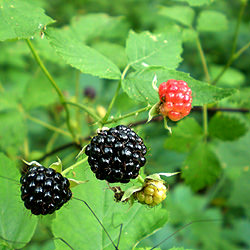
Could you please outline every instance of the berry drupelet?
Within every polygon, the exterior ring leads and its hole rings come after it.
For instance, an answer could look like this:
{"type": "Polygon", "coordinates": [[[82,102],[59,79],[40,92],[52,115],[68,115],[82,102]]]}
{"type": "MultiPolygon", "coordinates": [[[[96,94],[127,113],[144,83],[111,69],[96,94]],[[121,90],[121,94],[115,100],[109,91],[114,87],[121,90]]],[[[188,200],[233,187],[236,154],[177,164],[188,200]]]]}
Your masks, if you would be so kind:
{"type": "Polygon", "coordinates": [[[131,179],[135,179],[139,175],[139,171],[141,167],[145,165],[146,161],[145,155],[147,151],[142,139],[133,131],[128,127],[123,125],[119,125],[108,130],[103,130],[99,132],[97,136],[93,137],[90,143],[86,148],[85,152],[88,157],[88,162],[92,170],[95,174],[97,179],[106,180],[111,183],[118,182],[124,183],[128,183],[131,179]]]}
{"type": "Polygon", "coordinates": [[[181,80],[177,80],[171,79],[166,82],[161,83],[158,90],[159,96],[161,102],[160,109],[160,113],[164,116],[168,117],[173,121],[177,121],[181,119],[189,114],[192,107],[191,105],[192,101],[192,95],[191,97],[192,92],[185,81],[181,80]]]}
{"type": "Polygon", "coordinates": [[[33,166],[29,168],[27,173],[22,176],[20,180],[21,186],[21,197],[24,202],[25,207],[30,210],[32,214],[37,215],[44,215],[51,214],[62,207],[72,196],[69,180],[51,168],[46,168],[42,166],[33,166]]]}

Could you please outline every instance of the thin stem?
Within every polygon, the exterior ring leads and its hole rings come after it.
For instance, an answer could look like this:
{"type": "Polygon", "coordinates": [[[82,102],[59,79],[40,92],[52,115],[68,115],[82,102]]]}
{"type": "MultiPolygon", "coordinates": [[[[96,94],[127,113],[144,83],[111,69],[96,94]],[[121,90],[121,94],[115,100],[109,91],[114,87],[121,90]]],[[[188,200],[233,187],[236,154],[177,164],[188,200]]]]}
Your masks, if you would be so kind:
{"type": "Polygon", "coordinates": [[[235,60],[240,56],[242,56],[240,55],[246,51],[244,50],[247,50],[250,46],[250,42],[248,43],[236,52],[233,57],[233,60],[235,60]]]}
{"type": "MultiPolygon", "coordinates": [[[[202,48],[201,42],[200,41],[199,36],[197,36],[196,43],[197,43],[197,47],[199,52],[202,64],[205,75],[206,81],[209,82],[210,82],[210,76],[208,70],[208,68],[204,52],[202,48]]],[[[203,122],[204,136],[204,140],[207,141],[208,131],[208,121],[207,106],[205,103],[203,106],[203,122]]]]}
{"type": "Polygon", "coordinates": [[[106,122],[104,123],[107,124],[112,123],[122,120],[131,116],[133,116],[145,111],[149,110],[151,108],[150,104],[149,106],[143,108],[136,111],[134,111],[125,115],[115,118],[113,118],[110,120],[109,120],[106,122]]]}
{"type": "Polygon", "coordinates": [[[93,118],[97,121],[101,119],[100,118],[96,113],[95,115],[94,111],[90,110],[91,109],[79,103],[70,102],[66,102],[67,104],[75,106],[83,110],[87,113],[93,118]]]}
{"type": "Polygon", "coordinates": [[[110,115],[112,109],[118,95],[121,87],[121,80],[120,80],[117,87],[115,94],[112,99],[110,103],[106,113],[102,120],[101,119],[101,124],[104,125],[108,119],[110,115]]]}
{"type": "MultiPolygon", "coordinates": [[[[76,103],[79,103],[80,95],[80,71],[76,71],[76,74],[75,89],[76,103]]],[[[75,114],[78,128],[78,132],[81,133],[81,118],[80,111],[81,110],[77,109],[75,114]]]]}
{"type": "Polygon", "coordinates": [[[121,76],[121,79],[118,84],[115,94],[112,99],[110,103],[106,113],[102,120],[101,119],[101,124],[104,125],[108,119],[110,115],[112,108],[115,102],[120,90],[122,81],[123,81],[126,75],[126,74],[130,67],[130,64],[128,64],[124,70],[121,76]]]}
{"type": "Polygon", "coordinates": [[[75,141],[77,141],[75,133],[70,123],[70,115],[65,99],[63,94],[59,88],[51,75],[48,71],[35,49],[33,45],[29,39],[26,39],[26,41],[36,61],[50,82],[57,93],[61,103],[63,106],[65,110],[66,114],[66,121],[68,129],[72,137],[75,141]]]}
{"type": "Polygon", "coordinates": [[[247,1],[242,1],[242,3],[241,7],[237,21],[236,27],[235,30],[233,39],[233,43],[231,53],[228,61],[222,70],[218,75],[212,82],[212,83],[210,84],[215,85],[222,76],[230,66],[233,62],[238,56],[235,59],[235,52],[236,50],[238,37],[240,25],[247,3],[247,1]]]}
{"type": "Polygon", "coordinates": [[[66,169],[62,172],[62,176],[63,174],[65,176],[68,172],[72,170],[76,167],[87,161],[88,157],[86,157],[84,158],[71,166],[66,169]]]}
{"type": "Polygon", "coordinates": [[[66,131],[63,130],[59,128],[49,124],[36,118],[29,115],[30,114],[25,114],[26,118],[38,124],[39,124],[44,127],[55,132],[65,135],[65,136],[72,137],[71,134],[66,131]]]}

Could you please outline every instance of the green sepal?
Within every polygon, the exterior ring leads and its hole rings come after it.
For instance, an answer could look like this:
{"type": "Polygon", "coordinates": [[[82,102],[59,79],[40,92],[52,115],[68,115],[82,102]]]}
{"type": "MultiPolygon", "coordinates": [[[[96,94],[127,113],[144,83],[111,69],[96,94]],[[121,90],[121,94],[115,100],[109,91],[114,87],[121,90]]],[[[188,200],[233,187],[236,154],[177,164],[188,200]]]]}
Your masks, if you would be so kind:
{"type": "Polygon", "coordinates": [[[57,157],[57,162],[52,163],[49,167],[50,168],[54,169],[56,172],[61,173],[62,173],[62,163],[59,157],[57,157]]]}
{"type": "Polygon", "coordinates": [[[149,110],[148,114],[148,118],[147,122],[150,122],[151,121],[153,117],[159,115],[159,110],[160,102],[159,102],[155,104],[154,104],[150,110],[149,110]]]}
{"type": "Polygon", "coordinates": [[[158,93],[159,90],[157,86],[157,75],[155,74],[152,82],[152,86],[154,90],[158,93]]]}
{"type": "Polygon", "coordinates": [[[84,181],[80,181],[70,178],[68,178],[68,179],[70,183],[70,189],[84,183],[88,182],[88,180],[84,181]]]}
{"type": "Polygon", "coordinates": [[[178,174],[181,172],[176,172],[172,173],[159,173],[150,175],[145,178],[145,179],[149,179],[159,181],[164,181],[160,176],[162,175],[168,177],[170,177],[178,174]]]}
{"type": "Polygon", "coordinates": [[[164,117],[164,128],[168,130],[170,133],[171,134],[172,134],[172,130],[171,127],[168,126],[167,121],[167,117],[164,117]]]}
{"type": "Polygon", "coordinates": [[[126,199],[130,199],[134,193],[139,191],[142,190],[143,186],[133,186],[129,188],[124,192],[124,195],[123,195],[121,200],[122,202],[128,200],[126,199]]]}
{"type": "Polygon", "coordinates": [[[81,150],[76,157],[77,160],[81,155],[85,153],[85,150],[87,146],[86,144],[81,150]]]}
{"type": "Polygon", "coordinates": [[[22,160],[26,165],[32,167],[30,166],[34,166],[34,165],[39,167],[42,166],[41,164],[36,161],[34,161],[28,162],[23,159],[22,160]]]}

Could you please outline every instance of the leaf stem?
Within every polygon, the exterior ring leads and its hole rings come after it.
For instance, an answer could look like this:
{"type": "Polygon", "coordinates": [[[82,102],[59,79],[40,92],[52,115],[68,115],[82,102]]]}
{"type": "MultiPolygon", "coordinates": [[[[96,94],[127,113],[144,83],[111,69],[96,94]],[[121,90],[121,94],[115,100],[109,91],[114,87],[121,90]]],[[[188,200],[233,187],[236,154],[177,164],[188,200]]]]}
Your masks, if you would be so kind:
{"type": "Polygon", "coordinates": [[[100,120],[100,117],[94,113],[94,112],[84,105],[83,105],[79,103],[70,102],[66,102],[67,104],[75,106],[83,110],[87,113],[93,118],[97,121],[100,120]]]}
{"type": "Polygon", "coordinates": [[[128,64],[125,68],[121,76],[121,78],[118,84],[115,94],[112,99],[110,103],[106,113],[102,120],[100,122],[102,126],[105,124],[109,117],[113,106],[119,93],[121,86],[121,84],[125,77],[128,70],[129,70],[130,66],[130,64],[128,64]]]}
{"type": "MultiPolygon", "coordinates": [[[[203,68],[205,75],[206,81],[209,82],[210,82],[210,77],[206,60],[205,56],[201,43],[199,36],[197,34],[197,38],[196,40],[197,46],[200,56],[203,68]]],[[[207,104],[204,104],[203,107],[203,122],[204,136],[204,140],[207,141],[208,131],[208,119],[207,108],[207,104]]]]}
{"type": "Polygon", "coordinates": [[[243,49],[242,53],[240,50],[235,54],[239,32],[240,24],[247,4],[247,1],[242,1],[242,3],[241,7],[237,21],[236,27],[235,30],[233,39],[233,43],[230,57],[228,61],[225,65],[223,69],[222,70],[212,82],[212,83],[210,84],[215,85],[218,81],[223,75],[233,62],[236,59],[250,46],[249,42],[246,46],[246,48],[244,48],[245,46],[241,49],[243,49]],[[239,55],[235,56],[235,55],[239,53],[239,55]]]}
{"type": "Polygon", "coordinates": [[[148,106],[135,111],[129,113],[125,115],[115,118],[113,118],[111,119],[104,123],[107,124],[112,123],[122,120],[131,116],[133,116],[145,111],[149,110],[151,107],[151,105],[148,105],[148,106]]]}
{"type": "Polygon", "coordinates": [[[65,99],[63,94],[59,88],[51,75],[46,68],[38,54],[33,45],[29,39],[26,39],[27,44],[31,51],[36,61],[52,85],[58,95],[59,99],[65,110],[66,114],[66,121],[68,129],[74,141],[78,141],[76,137],[75,133],[70,123],[70,115],[65,99]]]}
{"type": "Polygon", "coordinates": [[[65,177],[65,175],[76,167],[87,161],[88,157],[86,157],[76,163],[65,169],[62,173],[62,175],[64,175],[65,177]]]}
{"type": "Polygon", "coordinates": [[[49,124],[41,120],[29,115],[30,114],[25,113],[26,118],[38,124],[39,124],[44,127],[55,132],[62,134],[69,137],[72,137],[71,134],[66,131],[63,130],[59,128],[49,124]]]}

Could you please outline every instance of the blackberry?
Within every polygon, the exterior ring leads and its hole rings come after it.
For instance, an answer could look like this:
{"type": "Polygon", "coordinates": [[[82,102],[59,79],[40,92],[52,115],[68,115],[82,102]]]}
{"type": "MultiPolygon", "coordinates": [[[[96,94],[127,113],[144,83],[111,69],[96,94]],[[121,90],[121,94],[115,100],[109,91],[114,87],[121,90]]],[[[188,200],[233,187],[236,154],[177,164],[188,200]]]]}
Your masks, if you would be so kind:
{"type": "Polygon", "coordinates": [[[20,180],[21,186],[21,198],[24,202],[25,207],[30,210],[32,214],[37,215],[44,215],[51,214],[62,207],[72,196],[70,188],[69,189],[70,184],[67,178],[63,177],[62,175],[51,168],[46,168],[42,166],[33,166],[29,168],[27,173],[23,175],[20,180]]]}
{"type": "Polygon", "coordinates": [[[93,137],[90,143],[86,148],[85,152],[88,157],[88,162],[93,173],[95,173],[97,179],[106,180],[111,183],[118,182],[124,183],[128,183],[131,179],[135,179],[139,175],[139,171],[141,167],[145,165],[146,161],[145,155],[147,151],[142,139],[133,131],[128,127],[123,125],[119,125],[108,130],[104,130],[99,132],[95,137],[93,137]]]}

